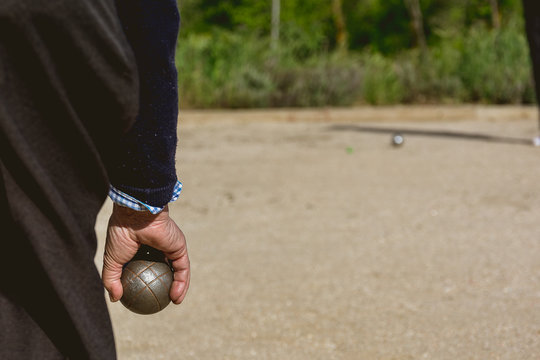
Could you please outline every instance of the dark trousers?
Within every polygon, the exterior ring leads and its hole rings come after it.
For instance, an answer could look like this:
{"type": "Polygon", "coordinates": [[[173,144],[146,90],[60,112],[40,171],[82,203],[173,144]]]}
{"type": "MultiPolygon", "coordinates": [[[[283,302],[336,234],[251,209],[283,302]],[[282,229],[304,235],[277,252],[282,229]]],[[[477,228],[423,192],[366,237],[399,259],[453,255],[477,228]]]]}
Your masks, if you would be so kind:
{"type": "Polygon", "coordinates": [[[113,335],[100,278],[94,263],[96,240],[94,229],[96,217],[106,196],[108,185],[106,166],[110,154],[115,151],[115,141],[136,117],[138,102],[138,88],[137,71],[132,52],[125,38],[112,0],[1,0],[0,5],[0,226],[1,233],[0,286],[0,359],[116,359],[113,335]]]}

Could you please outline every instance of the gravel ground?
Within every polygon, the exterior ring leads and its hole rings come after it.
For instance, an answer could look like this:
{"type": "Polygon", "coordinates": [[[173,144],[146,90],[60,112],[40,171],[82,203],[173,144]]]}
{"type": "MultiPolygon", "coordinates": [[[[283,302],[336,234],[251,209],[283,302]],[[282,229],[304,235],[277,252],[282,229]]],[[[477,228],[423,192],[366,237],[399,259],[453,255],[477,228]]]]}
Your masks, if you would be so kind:
{"type": "MultiPolygon", "coordinates": [[[[537,133],[536,108],[527,107],[407,107],[226,112],[216,111],[184,111],[180,120],[180,143],[177,156],[179,175],[185,186],[180,199],[170,206],[173,215],[187,236],[192,264],[192,284],[184,305],[168,307],[157,315],[143,316],[130,313],[118,303],[109,305],[120,359],[530,359],[540,359],[540,149],[529,145],[537,133]],[[405,143],[400,147],[391,147],[391,135],[396,129],[404,133],[405,143]]],[[[102,251],[108,211],[112,204],[105,203],[96,227],[102,251]]],[[[99,252],[95,262],[100,265],[102,257],[99,252]]]]}

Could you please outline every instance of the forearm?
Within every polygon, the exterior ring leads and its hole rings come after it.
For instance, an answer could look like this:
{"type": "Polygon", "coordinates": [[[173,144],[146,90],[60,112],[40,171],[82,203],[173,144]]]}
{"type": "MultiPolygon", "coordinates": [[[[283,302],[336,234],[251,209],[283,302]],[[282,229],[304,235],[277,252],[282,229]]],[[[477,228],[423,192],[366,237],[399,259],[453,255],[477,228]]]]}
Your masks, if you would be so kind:
{"type": "Polygon", "coordinates": [[[175,156],[177,141],[177,127],[178,105],[177,75],[174,58],[179,27],[179,15],[175,0],[116,0],[117,9],[127,38],[134,52],[138,68],[140,87],[140,102],[138,118],[128,132],[118,141],[118,145],[108,170],[111,183],[118,189],[151,206],[163,206],[170,201],[176,182],[175,156]]]}

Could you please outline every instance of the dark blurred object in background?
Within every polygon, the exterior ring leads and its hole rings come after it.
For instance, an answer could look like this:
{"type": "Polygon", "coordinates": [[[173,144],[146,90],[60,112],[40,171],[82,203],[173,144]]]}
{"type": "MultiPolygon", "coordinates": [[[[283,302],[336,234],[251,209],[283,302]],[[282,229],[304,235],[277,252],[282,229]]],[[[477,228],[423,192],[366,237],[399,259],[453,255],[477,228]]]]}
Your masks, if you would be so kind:
{"type": "MultiPolygon", "coordinates": [[[[525,27],[529,46],[535,82],[535,86],[537,103],[540,103],[539,98],[540,100],[540,2],[537,0],[523,0],[523,4],[525,20],[525,27]]],[[[540,120],[539,122],[539,128],[540,126],[540,120]]]]}

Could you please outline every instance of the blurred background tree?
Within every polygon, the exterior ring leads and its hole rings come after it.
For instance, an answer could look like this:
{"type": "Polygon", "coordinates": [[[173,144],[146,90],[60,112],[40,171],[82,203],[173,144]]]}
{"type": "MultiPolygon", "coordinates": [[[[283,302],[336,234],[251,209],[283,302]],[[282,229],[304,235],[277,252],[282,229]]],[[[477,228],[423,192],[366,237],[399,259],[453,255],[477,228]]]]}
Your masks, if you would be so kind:
{"type": "Polygon", "coordinates": [[[355,104],[442,103],[480,102],[485,103],[534,103],[534,94],[520,0],[227,0],[183,0],[179,2],[182,19],[177,58],[181,99],[183,107],[343,106],[355,104]],[[279,10],[279,44],[275,33],[272,47],[272,12],[276,21],[276,3],[279,10]]]}

